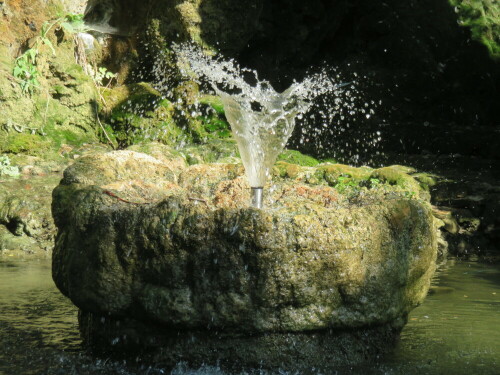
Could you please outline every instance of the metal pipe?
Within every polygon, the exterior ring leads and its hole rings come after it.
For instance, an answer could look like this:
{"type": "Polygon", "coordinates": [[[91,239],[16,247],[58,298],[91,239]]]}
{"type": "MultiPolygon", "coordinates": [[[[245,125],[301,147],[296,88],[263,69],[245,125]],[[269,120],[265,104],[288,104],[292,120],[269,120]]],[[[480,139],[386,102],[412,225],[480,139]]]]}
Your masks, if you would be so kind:
{"type": "Polygon", "coordinates": [[[263,187],[251,187],[251,196],[252,206],[258,209],[262,209],[263,203],[263,187]]]}

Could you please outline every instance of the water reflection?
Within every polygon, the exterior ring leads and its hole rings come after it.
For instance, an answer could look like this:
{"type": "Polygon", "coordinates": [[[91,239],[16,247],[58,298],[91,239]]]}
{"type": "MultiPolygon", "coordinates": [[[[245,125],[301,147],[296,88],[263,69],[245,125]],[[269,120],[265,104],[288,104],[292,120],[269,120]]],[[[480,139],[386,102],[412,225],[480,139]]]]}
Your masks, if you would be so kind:
{"type": "MultiPolygon", "coordinates": [[[[380,361],[376,366],[355,366],[338,369],[337,374],[478,374],[491,375],[500,373],[500,267],[468,262],[456,262],[443,269],[437,277],[435,285],[424,304],[413,311],[393,355],[380,361]]],[[[59,375],[77,374],[81,375],[92,374],[114,375],[141,374],[209,375],[224,374],[219,368],[209,366],[194,370],[180,364],[172,371],[151,365],[135,364],[136,358],[120,361],[93,358],[82,350],[77,328],[76,308],[57,291],[50,276],[50,261],[39,261],[0,261],[0,375],[38,374],[59,375]]],[[[257,369],[252,373],[261,374],[267,373],[257,369]]]]}

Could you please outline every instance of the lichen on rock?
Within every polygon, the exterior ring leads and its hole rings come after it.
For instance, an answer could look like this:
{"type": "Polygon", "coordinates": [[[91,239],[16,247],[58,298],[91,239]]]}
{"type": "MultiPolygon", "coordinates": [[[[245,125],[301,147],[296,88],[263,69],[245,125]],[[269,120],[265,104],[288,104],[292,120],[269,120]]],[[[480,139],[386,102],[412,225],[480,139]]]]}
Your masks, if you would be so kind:
{"type": "MultiPolygon", "coordinates": [[[[266,336],[282,344],[286,337],[294,337],[301,346],[318,335],[328,342],[334,342],[347,330],[356,335],[364,332],[382,347],[380,339],[401,329],[408,313],[425,298],[434,270],[437,251],[437,227],[429,202],[417,195],[406,195],[404,188],[384,182],[358,187],[356,195],[343,195],[316,171],[322,167],[300,167],[296,174],[276,174],[267,189],[266,207],[260,211],[249,206],[249,189],[241,164],[187,164],[182,157],[165,146],[157,145],[150,150],[172,157],[157,158],[132,151],[120,151],[81,158],[65,171],[61,184],[54,191],[53,213],[58,232],[53,257],[53,276],[57,285],[82,311],[82,329],[88,337],[104,341],[125,333],[131,342],[153,343],[182,356],[183,337],[197,336],[205,346],[193,344],[186,359],[194,359],[216,343],[202,332],[220,332],[226,343],[240,343],[245,338],[248,351],[266,336]],[[106,329],[93,318],[106,315],[106,329]],[[124,332],[114,322],[123,321],[124,332]],[[178,341],[169,335],[179,331],[178,341]],[[308,175],[317,179],[307,181],[308,175]]],[[[276,352],[265,354],[259,352],[268,366],[280,365],[272,359],[276,352]]],[[[228,347],[218,354],[223,359],[232,359],[228,347]]]]}

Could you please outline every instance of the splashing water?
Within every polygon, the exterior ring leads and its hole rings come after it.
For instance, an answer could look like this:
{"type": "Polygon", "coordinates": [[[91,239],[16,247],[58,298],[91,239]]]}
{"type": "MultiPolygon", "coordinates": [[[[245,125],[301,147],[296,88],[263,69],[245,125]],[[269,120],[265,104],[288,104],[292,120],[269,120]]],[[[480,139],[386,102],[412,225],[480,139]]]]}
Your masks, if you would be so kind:
{"type": "Polygon", "coordinates": [[[257,72],[247,69],[241,68],[232,60],[217,59],[208,57],[199,49],[191,45],[179,45],[174,47],[180,59],[180,64],[186,68],[180,71],[187,76],[194,74],[199,80],[203,76],[221,98],[224,105],[226,117],[230,125],[239,148],[242,161],[251,187],[263,189],[270,174],[270,171],[278,156],[284,148],[294,129],[296,118],[308,111],[313,104],[314,99],[326,93],[333,93],[337,95],[340,89],[347,84],[336,84],[325,72],[317,73],[308,77],[301,82],[294,81],[290,87],[281,93],[276,92],[268,81],[259,80],[257,72]],[[248,81],[256,82],[251,85],[248,81]]]}

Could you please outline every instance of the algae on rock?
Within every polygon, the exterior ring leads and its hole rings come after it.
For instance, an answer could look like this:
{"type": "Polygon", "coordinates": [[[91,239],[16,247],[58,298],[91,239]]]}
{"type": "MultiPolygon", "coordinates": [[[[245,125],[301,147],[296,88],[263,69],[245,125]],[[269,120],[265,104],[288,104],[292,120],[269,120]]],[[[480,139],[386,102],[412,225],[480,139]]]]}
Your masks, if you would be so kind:
{"type": "MultiPolygon", "coordinates": [[[[41,74],[39,78],[40,86],[31,98],[25,95],[12,75],[14,57],[10,53],[6,53],[7,58],[0,63],[0,75],[6,79],[0,80],[0,109],[3,115],[0,121],[0,152],[17,153],[22,152],[34,155],[38,155],[57,150],[64,144],[77,146],[87,142],[97,142],[95,123],[96,110],[95,103],[95,92],[92,80],[75,61],[73,40],[62,40],[55,48],[56,56],[47,48],[40,49],[37,61],[37,68],[41,74]]],[[[8,52],[4,46],[0,46],[4,52],[8,52]]]]}
{"type": "MultiPolygon", "coordinates": [[[[437,247],[437,224],[426,196],[405,194],[407,187],[384,182],[359,187],[356,199],[342,194],[327,181],[324,167],[295,166],[294,173],[283,175],[278,169],[292,170],[284,161],[278,167],[266,200],[268,208],[257,210],[249,206],[249,188],[241,164],[199,164],[188,166],[184,157],[168,147],[142,145],[141,150],[156,155],[171,155],[160,159],[128,150],[80,158],[64,172],[64,178],[54,192],[53,214],[58,231],[53,260],[53,274],[56,284],[82,311],[81,328],[88,337],[108,342],[119,335],[122,344],[158,345],[188,360],[199,357],[209,346],[246,341],[245,352],[267,337],[282,345],[287,339],[296,339],[299,347],[322,339],[329,343],[347,331],[385,339],[402,328],[407,315],[426,295],[436,265],[437,247]],[[184,336],[200,338],[199,345],[194,343],[182,353],[184,336]],[[224,337],[208,338],[202,332],[218,332],[224,337]],[[105,323],[99,323],[99,316],[106,316],[105,323]]],[[[265,355],[266,364],[277,366],[279,346],[265,355]]],[[[224,361],[233,358],[229,347],[218,353],[224,361]]],[[[358,175],[370,176],[378,170],[361,170],[358,175]]]]}

